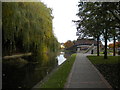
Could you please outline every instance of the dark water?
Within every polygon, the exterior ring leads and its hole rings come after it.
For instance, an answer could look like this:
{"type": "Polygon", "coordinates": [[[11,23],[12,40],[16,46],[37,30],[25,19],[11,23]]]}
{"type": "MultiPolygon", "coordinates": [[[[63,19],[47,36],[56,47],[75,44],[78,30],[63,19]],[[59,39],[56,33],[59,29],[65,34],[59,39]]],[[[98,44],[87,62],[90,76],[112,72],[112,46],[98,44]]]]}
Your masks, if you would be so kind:
{"type": "Polygon", "coordinates": [[[63,63],[66,59],[64,56],[64,52],[61,52],[60,55],[57,56],[57,60],[56,57],[52,58],[51,59],[48,65],[47,65],[43,67],[38,64],[40,63],[29,63],[21,67],[12,66],[12,65],[2,63],[4,64],[1,66],[3,66],[2,71],[3,69],[2,74],[3,72],[2,81],[2,87],[5,88],[29,88],[29,89],[33,87],[35,85],[40,81],[48,74],[57,66],[63,63]]]}

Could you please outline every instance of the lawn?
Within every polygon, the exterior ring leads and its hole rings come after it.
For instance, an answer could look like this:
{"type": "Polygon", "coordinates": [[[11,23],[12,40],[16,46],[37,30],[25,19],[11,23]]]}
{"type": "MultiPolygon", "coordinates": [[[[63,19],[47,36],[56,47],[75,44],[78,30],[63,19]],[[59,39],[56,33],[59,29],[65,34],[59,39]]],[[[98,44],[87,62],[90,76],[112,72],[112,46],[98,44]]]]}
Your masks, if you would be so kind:
{"type": "Polygon", "coordinates": [[[108,59],[104,59],[104,57],[102,56],[88,56],[89,59],[101,73],[110,84],[114,89],[119,88],[119,81],[118,81],[120,76],[120,72],[119,74],[120,68],[120,56],[108,56],[108,59]]]}
{"type": "Polygon", "coordinates": [[[115,64],[120,63],[120,56],[108,56],[108,59],[104,59],[104,57],[102,56],[88,56],[88,57],[93,64],[115,64]]]}
{"type": "Polygon", "coordinates": [[[40,85],[40,88],[64,88],[64,86],[67,80],[69,74],[71,70],[71,69],[76,57],[76,54],[72,54],[71,57],[70,57],[59,67],[57,71],[52,74],[46,82],[42,83],[42,85],[40,85]]]}

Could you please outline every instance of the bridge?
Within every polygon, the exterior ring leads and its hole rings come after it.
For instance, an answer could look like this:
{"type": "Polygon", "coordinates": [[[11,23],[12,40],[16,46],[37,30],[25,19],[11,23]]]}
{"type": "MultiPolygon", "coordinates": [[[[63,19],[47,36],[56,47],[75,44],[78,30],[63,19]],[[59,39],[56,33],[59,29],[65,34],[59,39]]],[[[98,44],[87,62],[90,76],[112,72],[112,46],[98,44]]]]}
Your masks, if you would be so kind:
{"type": "MultiPolygon", "coordinates": [[[[91,53],[93,50],[93,53],[96,53],[97,51],[97,41],[93,39],[77,39],[77,40],[73,46],[66,49],[66,50],[70,50],[74,52],[87,53],[91,53]]],[[[103,46],[101,42],[100,40],[99,42],[100,50],[103,46]]]]}

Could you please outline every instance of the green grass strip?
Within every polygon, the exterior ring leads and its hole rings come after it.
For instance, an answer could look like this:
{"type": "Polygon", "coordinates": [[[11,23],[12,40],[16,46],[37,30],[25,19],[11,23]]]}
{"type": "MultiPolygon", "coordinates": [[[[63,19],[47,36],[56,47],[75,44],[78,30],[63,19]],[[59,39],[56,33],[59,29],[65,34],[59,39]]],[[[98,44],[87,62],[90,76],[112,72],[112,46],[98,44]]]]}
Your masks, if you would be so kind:
{"type": "Polygon", "coordinates": [[[72,54],[71,57],[70,57],[59,67],[57,71],[56,71],[49,77],[48,81],[44,82],[40,87],[41,88],[64,88],[64,86],[66,82],[70,72],[73,64],[75,60],[76,56],[76,54],[72,54]]]}
{"type": "Polygon", "coordinates": [[[90,61],[94,64],[115,64],[120,63],[120,56],[108,56],[108,59],[104,59],[104,56],[87,56],[90,61]]]}

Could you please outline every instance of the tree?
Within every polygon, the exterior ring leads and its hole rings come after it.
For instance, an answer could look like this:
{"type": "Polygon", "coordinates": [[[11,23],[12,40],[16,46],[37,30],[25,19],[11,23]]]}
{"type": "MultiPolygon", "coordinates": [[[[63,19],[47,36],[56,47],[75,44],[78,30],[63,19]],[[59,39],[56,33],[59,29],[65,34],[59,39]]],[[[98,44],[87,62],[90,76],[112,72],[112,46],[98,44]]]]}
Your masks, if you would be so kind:
{"type": "MultiPolygon", "coordinates": [[[[117,21],[113,14],[111,14],[111,10],[115,12],[116,8],[119,13],[118,5],[120,5],[117,2],[113,3],[97,2],[88,2],[90,3],[84,2],[85,3],[81,2],[80,2],[78,6],[79,8],[79,13],[77,15],[79,16],[80,20],[76,21],[77,25],[77,31],[80,33],[82,33],[81,35],[83,36],[81,37],[88,36],[92,36],[96,38],[97,38],[98,45],[97,48],[97,54],[99,57],[99,37],[102,35],[104,37],[105,43],[105,49],[104,58],[107,59],[107,40],[108,40],[110,36],[109,33],[113,27],[119,27],[118,19],[117,21]],[[111,9],[111,5],[113,8],[111,9]]],[[[114,28],[114,32],[116,32],[115,30],[114,28]]],[[[116,14],[118,15],[120,14],[116,14]]]]}
{"type": "MultiPolygon", "coordinates": [[[[114,38],[118,37],[119,33],[119,30],[116,28],[120,28],[119,25],[120,25],[118,17],[117,19],[116,16],[117,14],[117,18],[119,15],[119,11],[120,13],[119,6],[119,2],[109,3],[111,2],[105,3],[106,2],[102,3],[103,9],[105,9],[107,13],[108,22],[107,23],[109,32],[108,30],[108,32],[109,36],[108,34],[108,38],[110,38],[112,34],[114,46],[113,51],[113,56],[115,56],[115,47],[116,39],[114,38]],[[115,14],[114,12],[116,12],[116,15],[115,14]],[[114,13],[114,14],[113,15],[113,13],[114,13]]],[[[107,46],[106,45],[106,47],[107,47],[107,46]]]]}
{"type": "Polygon", "coordinates": [[[32,60],[34,61],[47,62],[48,62],[48,57],[50,57],[50,54],[47,53],[54,53],[57,51],[58,47],[58,42],[56,38],[53,33],[52,25],[52,21],[53,17],[52,14],[52,10],[42,3],[40,2],[3,2],[2,5],[3,10],[2,15],[3,21],[2,36],[3,56],[7,55],[11,55],[15,53],[21,53],[32,52],[32,60]],[[42,61],[43,60],[45,61],[42,61]]]}
{"type": "Polygon", "coordinates": [[[95,11],[96,13],[100,8],[99,7],[99,3],[84,3],[80,2],[78,8],[79,6],[79,13],[77,14],[80,19],[80,20],[74,22],[76,22],[78,27],[77,26],[77,31],[80,33],[84,33],[80,35],[82,35],[82,37],[84,37],[89,36],[87,37],[91,36],[97,39],[97,54],[99,57],[99,39],[102,32],[102,25],[99,23],[103,21],[99,18],[102,18],[100,14],[96,15],[95,11]]]}
{"type": "Polygon", "coordinates": [[[74,45],[74,43],[70,40],[68,40],[68,41],[64,43],[65,48],[68,48],[74,45]]]}

